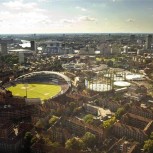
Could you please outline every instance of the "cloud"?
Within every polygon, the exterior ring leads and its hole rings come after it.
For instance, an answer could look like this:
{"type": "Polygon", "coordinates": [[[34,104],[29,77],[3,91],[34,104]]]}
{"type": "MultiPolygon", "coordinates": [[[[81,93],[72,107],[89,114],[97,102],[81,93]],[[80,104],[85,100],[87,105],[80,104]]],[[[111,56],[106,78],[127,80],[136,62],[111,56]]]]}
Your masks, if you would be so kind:
{"type": "Polygon", "coordinates": [[[22,0],[18,0],[12,1],[5,2],[4,1],[0,7],[0,20],[4,21],[2,22],[4,23],[0,25],[0,29],[2,29],[10,33],[18,33],[30,30],[32,30],[29,32],[40,29],[40,27],[46,25],[46,26],[52,23],[51,17],[49,16],[47,11],[43,9],[40,8],[37,3],[31,2],[26,2],[22,0]]]}
{"type": "Polygon", "coordinates": [[[87,16],[81,16],[80,18],[79,16],[79,21],[86,21],[93,22],[98,21],[96,20],[98,19],[87,16]]]}
{"type": "Polygon", "coordinates": [[[26,10],[28,11],[34,8],[37,8],[37,3],[32,2],[26,3],[23,2],[23,0],[14,0],[16,1],[3,2],[2,5],[8,9],[13,10],[18,10],[16,11],[23,10],[23,11],[26,10]]]}
{"type": "Polygon", "coordinates": [[[61,19],[60,22],[63,23],[68,24],[72,24],[82,22],[94,22],[98,20],[95,18],[93,18],[89,16],[81,16],[79,17],[75,17],[72,19],[68,19],[64,18],[66,19],[61,19]]]}
{"type": "Polygon", "coordinates": [[[76,6],[76,9],[80,10],[84,12],[86,12],[88,10],[82,7],[76,6]]]}
{"type": "Polygon", "coordinates": [[[112,0],[112,2],[118,2],[123,0],[112,0]]]}
{"type": "Polygon", "coordinates": [[[71,19],[61,19],[60,22],[63,23],[70,24],[75,23],[75,20],[71,19]]]}
{"type": "Polygon", "coordinates": [[[132,18],[130,18],[125,21],[127,22],[129,22],[132,23],[136,21],[132,18]]]}
{"type": "MultiPolygon", "coordinates": [[[[93,22],[97,20],[96,18],[88,16],[77,16],[69,17],[63,16],[63,19],[59,13],[57,17],[55,17],[56,11],[49,10],[45,9],[42,9],[38,2],[34,1],[31,2],[26,0],[11,0],[9,1],[3,1],[3,3],[1,3],[0,10],[0,33],[35,33],[39,32],[40,33],[46,31],[56,31],[56,29],[59,33],[58,29],[61,30],[61,29],[68,30],[74,25],[75,27],[79,27],[79,23],[81,23],[83,27],[85,23],[86,22],[93,22]]],[[[81,7],[77,9],[82,9],[82,11],[86,11],[81,8],[81,7]]],[[[40,0],[43,1],[45,0],[40,0]]]]}
{"type": "Polygon", "coordinates": [[[50,0],[38,0],[38,2],[48,2],[50,0]]]}

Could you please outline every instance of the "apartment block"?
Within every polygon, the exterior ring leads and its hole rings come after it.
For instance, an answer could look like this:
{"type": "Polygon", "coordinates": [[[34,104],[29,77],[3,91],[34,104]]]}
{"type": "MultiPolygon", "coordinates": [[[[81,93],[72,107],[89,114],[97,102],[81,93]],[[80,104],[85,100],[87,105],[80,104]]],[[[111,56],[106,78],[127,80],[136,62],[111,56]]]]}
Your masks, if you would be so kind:
{"type": "Polygon", "coordinates": [[[133,139],[141,143],[145,142],[144,141],[148,139],[148,136],[144,131],[131,126],[118,122],[116,123],[115,123],[112,129],[112,132],[115,136],[120,138],[125,137],[128,139],[133,139]]]}
{"type": "Polygon", "coordinates": [[[132,106],[129,111],[129,112],[134,114],[137,115],[141,116],[146,118],[153,119],[153,110],[152,110],[149,108],[145,108],[138,106],[132,106]]]}
{"type": "Polygon", "coordinates": [[[152,131],[153,127],[153,120],[145,118],[144,117],[129,113],[128,113],[124,115],[123,116],[119,122],[115,123],[112,130],[114,135],[121,138],[122,137],[126,137],[128,139],[133,139],[141,143],[142,143],[146,140],[147,140],[149,136],[152,131]]]}
{"type": "Polygon", "coordinates": [[[104,140],[105,134],[103,129],[102,129],[89,124],[86,124],[84,121],[77,118],[76,118],[68,117],[70,118],[66,118],[64,121],[66,127],[70,130],[72,134],[80,136],[82,136],[86,133],[84,132],[90,132],[94,134],[95,134],[96,138],[97,136],[97,141],[100,142],[102,142],[103,138],[104,140]]]}
{"type": "Polygon", "coordinates": [[[127,141],[127,140],[123,138],[121,139],[120,139],[116,142],[109,148],[108,153],[139,153],[138,149],[139,147],[139,143],[134,141],[127,141]]]}
{"type": "Polygon", "coordinates": [[[140,129],[144,131],[145,133],[150,134],[151,130],[153,127],[153,120],[145,118],[144,117],[129,113],[125,113],[127,114],[123,115],[122,119],[120,121],[124,124],[140,129]]]}

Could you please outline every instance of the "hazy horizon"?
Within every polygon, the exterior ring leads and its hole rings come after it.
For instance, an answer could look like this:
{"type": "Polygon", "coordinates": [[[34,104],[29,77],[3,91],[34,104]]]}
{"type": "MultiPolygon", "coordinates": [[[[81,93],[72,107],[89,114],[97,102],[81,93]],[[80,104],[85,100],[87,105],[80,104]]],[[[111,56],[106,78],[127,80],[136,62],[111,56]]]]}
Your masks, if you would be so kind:
{"type": "Polygon", "coordinates": [[[39,35],[62,35],[66,34],[67,35],[72,35],[70,34],[74,35],[73,34],[77,35],[78,34],[79,35],[84,34],[88,34],[93,35],[91,34],[96,35],[96,34],[99,35],[106,35],[110,34],[115,35],[120,34],[118,35],[123,34],[123,35],[126,34],[124,35],[128,34],[126,35],[133,34],[139,34],[137,35],[141,34],[139,35],[144,34],[145,35],[149,34],[153,34],[153,32],[144,33],[146,32],[143,33],[141,32],[134,33],[130,32],[127,33],[123,32],[117,32],[119,33],[115,32],[114,33],[112,32],[106,32],[104,33],[100,32],[98,33],[94,32],[88,33],[90,32],[86,32],[78,33],[80,32],[72,33],[53,33],[55,32],[51,33],[47,33],[43,32],[45,33],[6,33],[0,34],[0,36],[7,35],[32,35],[30,36],[39,35]]]}

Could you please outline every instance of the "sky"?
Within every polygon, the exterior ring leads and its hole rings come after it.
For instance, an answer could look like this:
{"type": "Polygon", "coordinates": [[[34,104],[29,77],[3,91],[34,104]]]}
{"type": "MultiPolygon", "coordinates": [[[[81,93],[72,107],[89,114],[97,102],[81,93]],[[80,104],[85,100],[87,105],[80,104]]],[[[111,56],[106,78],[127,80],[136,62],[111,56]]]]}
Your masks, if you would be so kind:
{"type": "Polygon", "coordinates": [[[153,0],[0,0],[0,34],[10,34],[43,33],[153,33],[153,0]]]}

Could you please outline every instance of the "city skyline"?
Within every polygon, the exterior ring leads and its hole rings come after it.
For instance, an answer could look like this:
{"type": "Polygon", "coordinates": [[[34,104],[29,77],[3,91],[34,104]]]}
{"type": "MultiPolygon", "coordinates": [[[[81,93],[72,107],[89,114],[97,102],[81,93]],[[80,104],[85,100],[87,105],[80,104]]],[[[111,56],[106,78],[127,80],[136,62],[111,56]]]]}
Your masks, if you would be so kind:
{"type": "Polygon", "coordinates": [[[32,0],[34,1],[26,0],[1,0],[0,3],[1,4],[0,9],[1,9],[0,14],[0,33],[3,34],[16,33],[14,34],[29,33],[152,33],[153,21],[153,0],[82,0],[32,0]]]}

